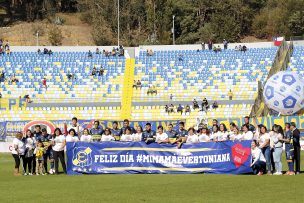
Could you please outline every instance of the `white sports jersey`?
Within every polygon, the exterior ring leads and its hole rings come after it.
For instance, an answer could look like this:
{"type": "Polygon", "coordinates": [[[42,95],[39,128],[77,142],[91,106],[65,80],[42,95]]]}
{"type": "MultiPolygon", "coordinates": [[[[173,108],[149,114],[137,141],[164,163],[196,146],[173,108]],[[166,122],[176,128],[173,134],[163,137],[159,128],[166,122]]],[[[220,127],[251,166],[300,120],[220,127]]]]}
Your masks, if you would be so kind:
{"type": "Polygon", "coordinates": [[[131,142],[133,141],[133,135],[129,134],[123,134],[120,139],[120,141],[131,142]]]}
{"type": "Polygon", "coordinates": [[[104,135],[106,134],[102,135],[101,141],[104,142],[111,141],[115,141],[115,138],[111,135],[104,135]]]}
{"type": "Polygon", "coordinates": [[[80,141],[87,142],[91,142],[92,140],[91,141],[92,137],[91,135],[82,135],[80,139],[80,141]]]}
{"type": "Polygon", "coordinates": [[[204,134],[200,134],[199,137],[199,142],[209,142],[210,141],[210,137],[208,135],[204,134]]]}
{"type": "Polygon", "coordinates": [[[162,142],[166,140],[167,138],[168,140],[168,135],[165,133],[161,133],[163,134],[156,133],[156,138],[155,142],[162,142]]]}
{"type": "Polygon", "coordinates": [[[192,135],[188,135],[187,138],[186,143],[198,143],[199,142],[199,138],[198,135],[194,134],[192,135]]]}

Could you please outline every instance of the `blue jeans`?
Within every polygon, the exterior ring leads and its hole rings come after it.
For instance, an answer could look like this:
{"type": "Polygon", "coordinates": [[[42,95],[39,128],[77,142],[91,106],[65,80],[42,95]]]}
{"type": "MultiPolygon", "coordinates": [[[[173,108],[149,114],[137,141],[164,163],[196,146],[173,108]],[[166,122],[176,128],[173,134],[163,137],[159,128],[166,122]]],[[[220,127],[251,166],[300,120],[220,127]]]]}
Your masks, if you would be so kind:
{"type": "Polygon", "coordinates": [[[271,171],[271,164],[272,166],[271,161],[271,151],[269,146],[262,148],[262,152],[266,160],[266,163],[267,171],[271,171]]]}
{"type": "Polygon", "coordinates": [[[264,172],[266,170],[266,166],[265,162],[259,161],[257,161],[252,167],[252,168],[254,175],[258,174],[260,172],[264,172]]]}

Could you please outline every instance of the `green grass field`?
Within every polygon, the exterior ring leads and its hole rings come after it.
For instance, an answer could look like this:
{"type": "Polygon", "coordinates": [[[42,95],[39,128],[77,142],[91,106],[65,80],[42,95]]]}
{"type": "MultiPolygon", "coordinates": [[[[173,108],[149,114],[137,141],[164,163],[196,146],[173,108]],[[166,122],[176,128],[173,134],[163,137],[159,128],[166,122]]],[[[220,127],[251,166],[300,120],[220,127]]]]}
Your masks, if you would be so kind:
{"type": "MultiPolygon", "coordinates": [[[[304,196],[302,193],[304,186],[304,175],[290,176],[264,176],[242,175],[210,175],[205,174],[189,175],[93,175],[71,176],[66,175],[28,176],[23,176],[17,177],[13,176],[13,169],[14,163],[11,155],[2,153],[0,156],[0,202],[87,202],[109,202],[113,203],[120,202],[127,203],[144,202],[167,203],[171,203],[184,202],[182,203],[206,202],[304,202],[304,196]]],[[[283,167],[286,169],[286,163],[283,167]]],[[[301,167],[304,168],[304,163],[301,167]]]]}

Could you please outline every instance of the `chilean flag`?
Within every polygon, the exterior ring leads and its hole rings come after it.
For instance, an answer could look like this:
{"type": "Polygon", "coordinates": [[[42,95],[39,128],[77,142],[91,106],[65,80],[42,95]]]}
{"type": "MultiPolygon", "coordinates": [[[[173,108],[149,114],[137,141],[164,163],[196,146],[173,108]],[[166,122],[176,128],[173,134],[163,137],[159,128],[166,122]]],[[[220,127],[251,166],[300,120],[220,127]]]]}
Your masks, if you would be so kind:
{"type": "Polygon", "coordinates": [[[281,46],[282,42],[284,41],[284,37],[276,37],[274,40],[274,45],[277,46],[281,46]]]}

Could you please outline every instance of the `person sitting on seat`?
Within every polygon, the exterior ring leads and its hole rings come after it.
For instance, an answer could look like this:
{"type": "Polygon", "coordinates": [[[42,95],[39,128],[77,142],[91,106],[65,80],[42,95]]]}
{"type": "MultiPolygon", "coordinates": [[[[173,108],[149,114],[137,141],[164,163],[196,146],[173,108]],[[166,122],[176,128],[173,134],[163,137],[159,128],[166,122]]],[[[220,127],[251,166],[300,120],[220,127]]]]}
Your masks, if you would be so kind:
{"type": "MultiPolygon", "coordinates": [[[[154,93],[153,92],[152,86],[149,86],[148,90],[147,91],[147,95],[154,93]]],[[[136,84],[137,83],[133,84],[136,85],[136,84]]],[[[135,79],[134,81],[136,82],[135,79]]]]}
{"type": "Polygon", "coordinates": [[[104,70],[102,66],[101,69],[99,71],[99,76],[103,76],[104,74],[104,70]]]}
{"type": "Polygon", "coordinates": [[[214,101],[213,105],[212,103],[212,108],[215,109],[219,108],[218,107],[218,105],[216,101],[214,101]]]}
{"type": "Polygon", "coordinates": [[[191,110],[189,105],[187,104],[185,108],[185,115],[188,115],[186,114],[190,115],[191,110]]]}
{"type": "Polygon", "coordinates": [[[152,87],[152,94],[158,95],[157,94],[157,90],[154,84],[152,87]]]}
{"type": "Polygon", "coordinates": [[[99,48],[96,48],[96,54],[100,54],[100,52],[99,48]]]}
{"type": "Polygon", "coordinates": [[[94,57],[93,56],[91,51],[89,49],[88,56],[90,58],[94,57]]]}
{"type": "Polygon", "coordinates": [[[169,113],[173,113],[174,111],[174,105],[172,104],[170,104],[169,109],[169,113]]]}
{"type": "Polygon", "coordinates": [[[177,108],[177,113],[179,113],[180,112],[182,116],[183,110],[184,109],[181,105],[180,103],[179,106],[177,108]]]}
{"type": "Polygon", "coordinates": [[[95,76],[96,74],[96,67],[94,66],[92,71],[91,76],[95,76]]]}
{"type": "Polygon", "coordinates": [[[196,110],[194,109],[199,109],[199,106],[197,101],[196,100],[195,98],[193,101],[193,109],[196,110]]]}
{"type": "Polygon", "coordinates": [[[139,88],[141,89],[142,88],[141,81],[139,79],[136,84],[136,89],[139,88]]]}
{"type": "Polygon", "coordinates": [[[114,46],[111,53],[112,56],[116,56],[116,50],[114,46]]]}

